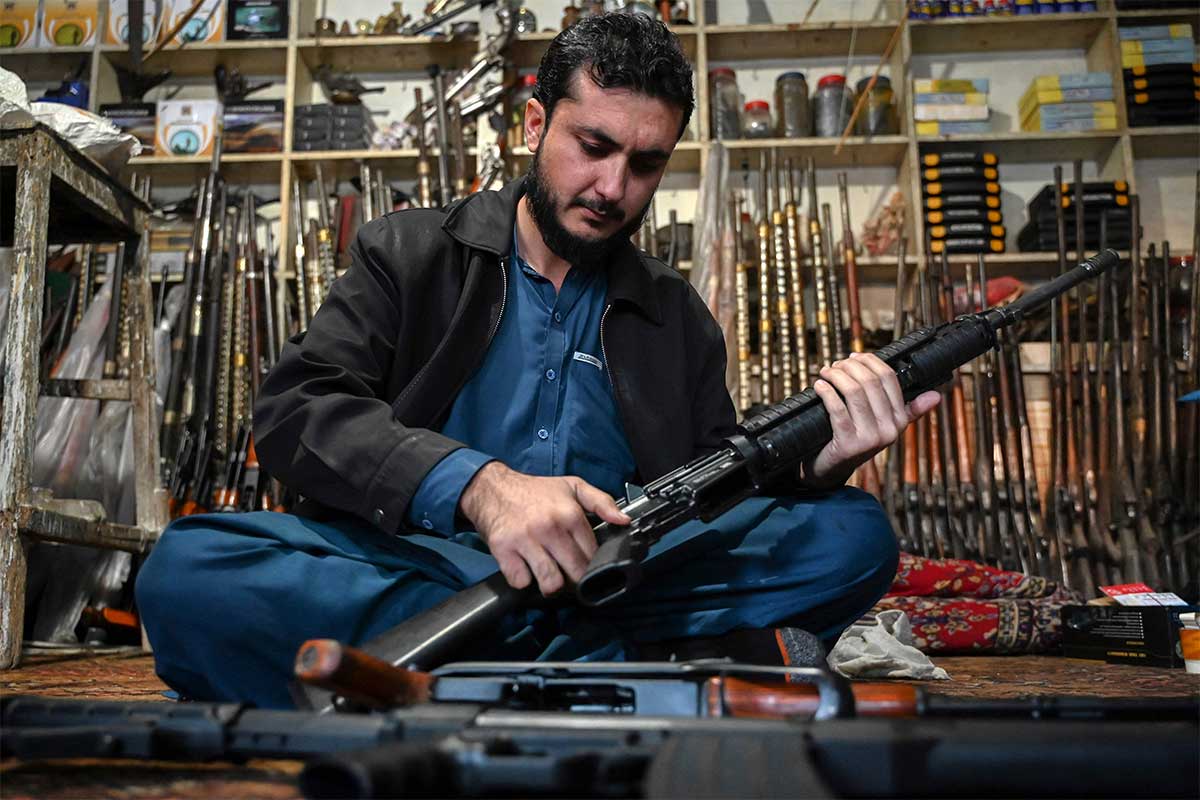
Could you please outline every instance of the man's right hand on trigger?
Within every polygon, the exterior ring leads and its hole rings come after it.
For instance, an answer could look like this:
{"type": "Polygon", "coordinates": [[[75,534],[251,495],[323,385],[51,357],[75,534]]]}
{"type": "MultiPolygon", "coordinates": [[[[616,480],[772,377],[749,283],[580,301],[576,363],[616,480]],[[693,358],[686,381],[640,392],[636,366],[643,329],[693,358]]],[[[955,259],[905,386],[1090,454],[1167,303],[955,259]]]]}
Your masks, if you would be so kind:
{"type": "Polygon", "coordinates": [[[522,590],[535,578],[542,595],[548,596],[564,588],[564,576],[575,583],[581,578],[597,547],[595,536],[585,514],[589,512],[612,524],[627,525],[631,520],[620,511],[612,497],[576,476],[536,477],[513,471],[497,460],[481,467],[461,495],[459,506],[489,547],[509,585],[522,590]]]}

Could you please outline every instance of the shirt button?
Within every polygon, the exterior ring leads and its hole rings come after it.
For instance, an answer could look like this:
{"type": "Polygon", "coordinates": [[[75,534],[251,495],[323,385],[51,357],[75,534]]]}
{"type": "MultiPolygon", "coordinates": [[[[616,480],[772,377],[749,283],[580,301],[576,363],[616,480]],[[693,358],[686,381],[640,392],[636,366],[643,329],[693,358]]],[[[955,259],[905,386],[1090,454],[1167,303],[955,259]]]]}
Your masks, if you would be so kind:
{"type": "Polygon", "coordinates": [[[427,529],[432,531],[434,524],[431,520],[427,519],[422,519],[422,526],[427,529]]]}
{"type": "Polygon", "coordinates": [[[385,519],[385,515],[382,509],[376,508],[372,515],[372,520],[375,525],[379,527],[383,526],[385,519]]]}
{"type": "Polygon", "coordinates": [[[541,428],[543,429],[538,430],[537,435],[539,439],[546,440],[549,436],[549,432],[545,428],[541,428]]]}
{"type": "Polygon", "coordinates": [[[555,322],[560,322],[562,321],[562,317],[561,312],[556,311],[554,314],[554,318],[555,322]]]}
{"type": "Polygon", "coordinates": [[[552,381],[556,378],[556,373],[554,369],[548,369],[545,374],[547,380],[552,381]]]}

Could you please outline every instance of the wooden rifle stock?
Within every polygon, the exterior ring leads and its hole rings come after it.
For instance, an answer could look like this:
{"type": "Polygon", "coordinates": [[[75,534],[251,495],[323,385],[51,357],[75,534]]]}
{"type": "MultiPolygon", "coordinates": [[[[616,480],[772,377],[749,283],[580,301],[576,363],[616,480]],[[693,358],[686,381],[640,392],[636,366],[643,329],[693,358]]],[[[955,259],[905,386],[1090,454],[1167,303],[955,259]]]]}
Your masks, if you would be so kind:
{"type": "Polygon", "coordinates": [[[296,677],[306,684],[330,691],[356,704],[372,709],[386,709],[411,705],[429,700],[434,677],[428,673],[402,669],[360,650],[329,639],[306,640],[297,653],[294,669],[296,677]]]}

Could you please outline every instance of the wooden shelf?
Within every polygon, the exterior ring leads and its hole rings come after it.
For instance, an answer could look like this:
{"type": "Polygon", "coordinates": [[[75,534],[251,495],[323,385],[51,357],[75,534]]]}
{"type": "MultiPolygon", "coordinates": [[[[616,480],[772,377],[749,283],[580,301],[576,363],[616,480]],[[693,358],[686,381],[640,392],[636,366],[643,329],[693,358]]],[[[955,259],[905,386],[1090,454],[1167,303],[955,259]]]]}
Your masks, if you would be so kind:
{"type": "MultiPolygon", "coordinates": [[[[551,40],[557,35],[559,31],[541,31],[533,33],[521,34],[510,45],[507,55],[518,69],[525,70],[537,67],[551,40]]],[[[697,29],[690,26],[677,26],[672,29],[679,37],[685,53],[694,62],[697,57],[697,44],[699,36],[697,29]]]]}
{"type": "MultiPolygon", "coordinates": [[[[151,174],[155,184],[176,185],[192,184],[208,172],[212,159],[208,156],[140,156],[130,160],[125,170],[151,174]]],[[[254,153],[233,153],[221,155],[222,174],[229,183],[237,184],[256,183],[278,183],[284,157],[282,153],[258,154],[254,153]]]]}
{"type": "MultiPolygon", "coordinates": [[[[281,76],[286,74],[288,45],[286,40],[247,40],[206,43],[190,43],[185,46],[168,46],[146,63],[145,67],[147,71],[170,69],[175,77],[210,77],[215,67],[220,64],[230,67],[237,67],[243,74],[281,76]]],[[[99,51],[113,63],[128,68],[130,64],[128,47],[105,44],[99,51]]]]}
{"type": "MultiPolygon", "coordinates": [[[[704,147],[700,142],[692,141],[681,141],[675,148],[668,165],[668,172],[686,172],[690,173],[699,171],[704,147]]],[[[522,170],[533,156],[527,147],[522,146],[511,151],[510,156],[516,159],[522,170]]]]}
{"type": "Polygon", "coordinates": [[[1013,132],[972,135],[926,136],[917,137],[917,142],[922,151],[935,152],[958,149],[965,145],[978,145],[997,155],[1001,168],[1006,163],[1047,163],[1078,159],[1089,161],[1103,161],[1120,141],[1121,131],[1097,131],[1093,132],[1013,132]]]}
{"type": "Polygon", "coordinates": [[[1185,8],[1167,8],[1136,11],[1116,11],[1116,16],[1118,23],[1125,22],[1136,25],[1175,22],[1191,22],[1194,26],[1193,35],[1197,35],[1200,31],[1195,26],[1200,23],[1200,5],[1190,10],[1185,8]]]}
{"type": "Polygon", "coordinates": [[[64,77],[78,67],[82,60],[91,58],[94,48],[90,45],[81,47],[64,47],[48,49],[18,50],[0,49],[0,65],[16,74],[27,83],[44,83],[61,81],[64,77]]]}
{"type": "MultiPolygon", "coordinates": [[[[359,161],[367,161],[381,169],[388,180],[411,180],[417,177],[419,151],[415,149],[336,151],[293,153],[288,156],[301,179],[311,179],[315,173],[312,165],[321,163],[327,175],[336,176],[339,181],[359,176],[359,161]]],[[[436,177],[437,168],[436,159],[438,151],[432,148],[429,154],[431,170],[436,177]]],[[[476,152],[474,148],[467,148],[468,159],[473,159],[476,152]]]]}
{"type": "Polygon", "coordinates": [[[706,26],[704,30],[709,62],[804,58],[834,56],[844,59],[850,48],[850,41],[853,36],[856,55],[877,55],[882,54],[898,23],[894,22],[833,22],[820,24],[798,25],[726,25],[706,26]]]}
{"type": "Polygon", "coordinates": [[[898,166],[904,159],[908,144],[908,136],[848,137],[840,152],[836,154],[838,139],[829,137],[814,137],[790,139],[771,139],[731,140],[724,143],[729,150],[731,168],[737,168],[742,157],[739,151],[770,149],[778,149],[781,157],[804,158],[812,157],[818,168],[869,166],[898,166]]]}
{"type": "Polygon", "coordinates": [[[1135,158],[1193,158],[1200,159],[1200,125],[1184,126],[1139,127],[1128,129],[1135,158]]]}
{"type": "Polygon", "coordinates": [[[479,42],[477,37],[450,39],[421,36],[364,36],[360,37],[332,37],[299,39],[296,43],[299,57],[312,71],[322,64],[329,64],[337,70],[371,73],[396,73],[424,71],[430,64],[437,64],[446,70],[459,68],[469,63],[478,52],[479,42]]]}
{"type": "Polygon", "coordinates": [[[1064,13],[1053,15],[960,18],[931,21],[910,21],[913,53],[925,54],[1004,51],[1083,49],[1089,47],[1110,21],[1110,15],[1105,12],[1088,13],[1064,13]]]}

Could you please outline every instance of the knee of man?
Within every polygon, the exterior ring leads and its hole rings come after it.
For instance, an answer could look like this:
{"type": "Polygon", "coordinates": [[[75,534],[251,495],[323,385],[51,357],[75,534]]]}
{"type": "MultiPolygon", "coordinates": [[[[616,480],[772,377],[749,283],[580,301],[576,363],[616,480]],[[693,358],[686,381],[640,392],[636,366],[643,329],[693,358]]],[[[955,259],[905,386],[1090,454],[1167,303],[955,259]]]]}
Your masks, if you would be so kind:
{"type": "Polygon", "coordinates": [[[140,616],[144,623],[159,620],[183,605],[186,597],[192,592],[189,576],[195,563],[196,546],[199,540],[189,531],[180,531],[173,522],[164,531],[139,571],[135,585],[135,596],[140,616]]]}
{"type": "Polygon", "coordinates": [[[826,517],[837,530],[836,536],[841,540],[836,550],[839,562],[834,570],[848,582],[868,583],[882,595],[891,585],[898,565],[899,551],[893,528],[883,508],[874,497],[857,489],[845,488],[836,496],[842,507],[826,517]]]}

